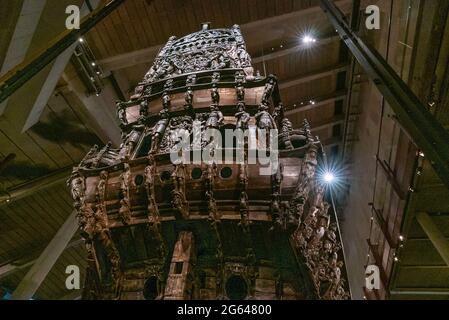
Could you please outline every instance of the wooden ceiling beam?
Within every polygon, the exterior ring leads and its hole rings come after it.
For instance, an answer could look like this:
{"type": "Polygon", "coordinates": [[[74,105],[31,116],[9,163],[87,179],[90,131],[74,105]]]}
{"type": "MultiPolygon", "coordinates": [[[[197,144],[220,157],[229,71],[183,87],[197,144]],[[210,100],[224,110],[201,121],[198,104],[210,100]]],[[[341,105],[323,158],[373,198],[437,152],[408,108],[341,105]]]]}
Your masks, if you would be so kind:
{"type": "Polygon", "coordinates": [[[347,70],[348,64],[339,64],[305,74],[300,75],[297,77],[285,80],[281,80],[278,86],[280,90],[285,89],[305,83],[330,76],[336,75],[340,72],[347,70]]]}
{"type": "Polygon", "coordinates": [[[62,77],[68,85],[69,91],[71,91],[81,103],[80,105],[87,116],[87,122],[100,139],[105,143],[112,142],[113,146],[118,147],[121,142],[121,132],[117,124],[117,120],[115,112],[115,105],[114,101],[118,99],[111,85],[106,85],[99,96],[95,95],[91,95],[87,96],[85,93],[85,88],[80,78],[70,73],[64,72],[62,77]]]}
{"type": "Polygon", "coordinates": [[[332,127],[335,125],[342,124],[344,123],[344,115],[339,115],[334,117],[330,120],[316,124],[311,123],[311,131],[317,131],[322,130],[327,128],[332,127]]]}
{"type": "Polygon", "coordinates": [[[157,45],[151,47],[122,54],[103,59],[98,62],[101,67],[104,71],[114,71],[138,65],[152,62],[159,51],[162,47],[162,45],[157,45]]]}
{"type": "MultiPolygon", "coordinates": [[[[310,50],[310,44],[304,44],[302,43],[293,47],[292,47],[277,51],[253,58],[252,59],[252,63],[255,64],[264,62],[282,57],[291,54],[306,50],[310,50]]],[[[336,41],[340,41],[340,37],[337,35],[331,36],[320,39],[317,40],[317,43],[313,44],[314,47],[326,45],[336,41]]]]}
{"type": "MultiPolygon", "coordinates": [[[[299,10],[289,13],[247,23],[240,26],[248,47],[253,48],[259,47],[265,43],[279,39],[283,39],[290,36],[286,30],[291,31],[287,26],[292,23],[296,23],[306,16],[318,16],[318,20],[326,21],[325,15],[321,13],[320,7],[316,5],[306,9],[299,10]],[[262,30],[266,32],[259,32],[262,30]]],[[[98,63],[104,71],[111,71],[118,70],[134,66],[140,64],[149,63],[153,62],[154,58],[164,44],[159,44],[154,46],[102,59],[98,63]]],[[[295,47],[264,55],[266,61],[280,56],[285,55],[303,48],[303,44],[295,47]]],[[[340,0],[335,2],[343,11],[350,12],[352,0],[340,0]]],[[[328,43],[339,39],[339,36],[322,39],[316,45],[328,43]]],[[[253,64],[263,61],[263,56],[252,59],[253,64]]]]}
{"type": "Polygon", "coordinates": [[[341,145],[342,141],[342,137],[338,136],[340,137],[332,137],[322,141],[322,145],[325,147],[331,147],[337,145],[341,145]]]}
{"type": "Polygon", "coordinates": [[[296,106],[286,106],[286,110],[285,115],[289,116],[290,115],[306,111],[338,101],[346,98],[347,92],[346,90],[340,90],[333,93],[308,99],[303,99],[306,101],[310,101],[302,105],[296,106]]]}

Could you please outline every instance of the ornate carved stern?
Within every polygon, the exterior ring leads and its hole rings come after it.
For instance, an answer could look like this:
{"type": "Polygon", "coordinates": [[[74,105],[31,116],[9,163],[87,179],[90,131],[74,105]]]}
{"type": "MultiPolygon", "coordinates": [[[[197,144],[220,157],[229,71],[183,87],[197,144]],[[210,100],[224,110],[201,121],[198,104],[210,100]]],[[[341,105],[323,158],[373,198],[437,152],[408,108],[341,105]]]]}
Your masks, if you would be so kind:
{"type": "Polygon", "coordinates": [[[349,293],[343,261],[342,248],[335,218],[324,199],[325,189],[317,177],[317,167],[324,157],[319,137],[313,137],[307,120],[297,129],[285,115],[276,76],[254,77],[252,65],[239,27],[235,24],[232,28],[211,30],[206,26],[200,31],[181,38],[171,37],[156,57],[153,65],[128,101],[117,101],[117,114],[122,132],[122,144],[117,150],[110,144],[102,148],[95,146],[75,169],[69,182],[89,258],[84,294],[84,299],[349,299],[349,293]],[[270,154],[268,163],[259,161],[259,155],[270,154]],[[276,140],[263,134],[264,130],[275,133],[276,140]]]}

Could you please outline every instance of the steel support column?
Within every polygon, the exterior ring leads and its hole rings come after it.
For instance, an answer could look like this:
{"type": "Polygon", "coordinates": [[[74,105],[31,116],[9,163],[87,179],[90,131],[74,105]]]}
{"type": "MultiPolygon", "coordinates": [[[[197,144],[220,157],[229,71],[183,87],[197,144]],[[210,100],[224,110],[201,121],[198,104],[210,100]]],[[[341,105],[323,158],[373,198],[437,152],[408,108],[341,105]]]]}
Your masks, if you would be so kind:
{"type": "Polygon", "coordinates": [[[81,22],[79,30],[66,30],[59,35],[48,47],[39,53],[30,60],[27,60],[15,67],[2,77],[0,77],[0,103],[6,99],[29,80],[74,43],[84,34],[92,28],[99,22],[106,17],[126,0],[112,0],[103,7],[94,11],[81,22]]]}
{"type": "Polygon", "coordinates": [[[360,39],[351,29],[342,13],[331,0],[320,0],[320,5],[326,15],[354,56],[388,102],[396,114],[399,123],[414,142],[425,154],[430,161],[434,169],[445,185],[449,188],[449,133],[434,117],[400,77],[395,72],[388,63],[375,49],[371,48],[360,39]]]}

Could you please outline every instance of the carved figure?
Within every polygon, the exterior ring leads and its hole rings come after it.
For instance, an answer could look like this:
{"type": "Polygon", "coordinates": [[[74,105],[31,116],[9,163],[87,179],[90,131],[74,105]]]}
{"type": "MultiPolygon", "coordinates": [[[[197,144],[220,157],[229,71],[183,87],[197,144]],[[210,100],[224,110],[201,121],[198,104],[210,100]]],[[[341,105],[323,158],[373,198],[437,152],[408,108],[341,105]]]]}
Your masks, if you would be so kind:
{"type": "Polygon", "coordinates": [[[191,86],[187,87],[187,90],[185,94],[185,101],[187,105],[192,105],[193,101],[193,91],[191,87],[189,87],[191,86]]]}
{"type": "Polygon", "coordinates": [[[222,113],[219,108],[216,104],[212,104],[210,107],[211,113],[210,111],[209,117],[206,123],[206,128],[210,128],[219,129],[221,126],[223,122],[224,118],[222,113]]]}
{"type": "Polygon", "coordinates": [[[117,111],[117,115],[119,122],[120,128],[123,130],[128,124],[126,109],[126,104],[123,102],[118,100],[116,101],[117,111]]]}
{"type": "Polygon", "coordinates": [[[148,106],[149,104],[147,100],[143,100],[140,104],[139,113],[139,121],[140,123],[144,123],[147,120],[148,116],[148,106]]]}
{"type": "Polygon", "coordinates": [[[169,121],[169,113],[167,109],[162,109],[159,114],[160,118],[156,125],[155,126],[152,131],[152,141],[151,146],[150,153],[156,153],[162,138],[168,125],[169,121]]]}
{"type": "Polygon", "coordinates": [[[124,224],[129,224],[131,221],[131,215],[130,196],[129,192],[130,187],[131,171],[130,165],[125,161],[123,171],[120,175],[120,207],[118,213],[121,219],[124,224]]]}
{"type": "Polygon", "coordinates": [[[261,129],[272,129],[276,128],[273,119],[268,111],[266,111],[270,108],[264,103],[261,103],[258,108],[258,111],[255,116],[257,127],[261,129]]]}
{"type": "Polygon", "coordinates": [[[123,144],[121,145],[120,156],[121,159],[129,159],[132,155],[133,152],[139,141],[142,134],[143,127],[139,126],[135,126],[133,130],[127,135],[123,144]]]}
{"type": "Polygon", "coordinates": [[[220,96],[219,94],[218,87],[214,84],[211,91],[211,99],[213,104],[219,104],[220,100],[220,96]]]}
{"type": "Polygon", "coordinates": [[[250,117],[249,113],[245,111],[245,103],[243,102],[238,102],[237,107],[237,114],[236,112],[235,117],[237,120],[236,125],[236,129],[239,129],[244,130],[248,129],[248,123],[250,119],[250,117]]]}
{"type": "Polygon", "coordinates": [[[266,104],[267,104],[272,94],[276,82],[274,78],[272,77],[271,76],[265,85],[264,91],[262,97],[262,102],[266,104]]]}

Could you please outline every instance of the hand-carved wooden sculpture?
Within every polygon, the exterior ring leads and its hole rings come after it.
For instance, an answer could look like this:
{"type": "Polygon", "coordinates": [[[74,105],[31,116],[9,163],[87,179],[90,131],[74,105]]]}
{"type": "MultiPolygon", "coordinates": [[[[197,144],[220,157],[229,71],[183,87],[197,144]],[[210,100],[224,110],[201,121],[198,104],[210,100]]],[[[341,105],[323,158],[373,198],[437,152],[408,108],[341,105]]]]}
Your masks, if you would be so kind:
{"type": "Polygon", "coordinates": [[[248,129],[248,123],[250,119],[250,115],[249,113],[245,111],[245,105],[243,101],[239,101],[237,105],[237,114],[236,112],[235,117],[237,120],[236,125],[236,129],[239,129],[244,130],[248,129]]]}
{"type": "Polygon", "coordinates": [[[239,27],[211,30],[205,25],[201,31],[179,38],[171,37],[155,58],[154,63],[128,102],[116,102],[123,143],[117,150],[110,143],[103,148],[94,147],[74,170],[68,182],[88,255],[88,266],[83,298],[88,299],[349,299],[349,293],[336,219],[325,200],[325,188],[317,178],[317,167],[323,158],[323,150],[319,139],[313,136],[307,120],[297,129],[284,113],[276,77],[254,76],[250,58],[239,27]],[[201,151],[210,145],[207,135],[212,128],[216,133],[230,129],[242,132],[279,129],[276,170],[263,173],[261,164],[254,159],[251,150],[252,138],[245,134],[244,143],[230,148],[227,140],[215,145],[212,154],[218,156],[229,152],[232,162],[204,161],[201,151]],[[172,155],[181,156],[182,161],[173,162],[172,155]],[[243,156],[238,156],[239,149],[243,149],[243,156]]]}

